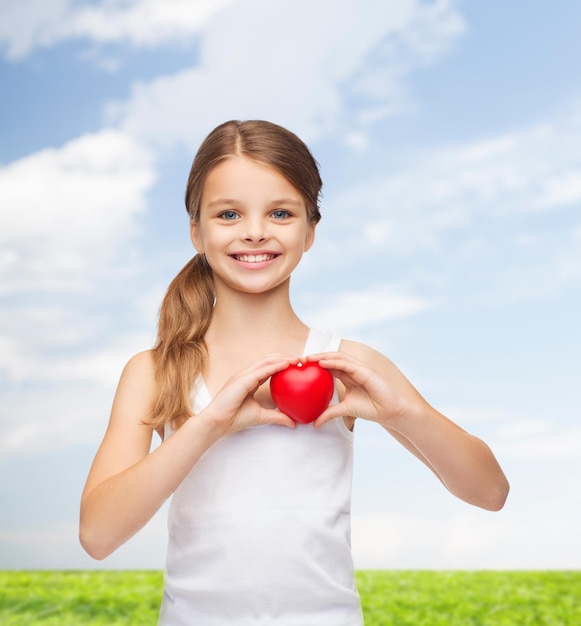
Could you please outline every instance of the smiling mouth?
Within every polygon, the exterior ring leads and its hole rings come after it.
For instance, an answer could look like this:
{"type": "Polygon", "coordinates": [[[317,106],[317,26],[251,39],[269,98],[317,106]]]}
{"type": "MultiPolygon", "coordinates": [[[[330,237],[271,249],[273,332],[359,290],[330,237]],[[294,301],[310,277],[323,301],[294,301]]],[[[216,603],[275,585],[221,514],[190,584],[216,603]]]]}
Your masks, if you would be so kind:
{"type": "Polygon", "coordinates": [[[279,255],[276,254],[236,254],[231,256],[238,261],[248,263],[257,263],[269,261],[273,259],[279,255]]]}

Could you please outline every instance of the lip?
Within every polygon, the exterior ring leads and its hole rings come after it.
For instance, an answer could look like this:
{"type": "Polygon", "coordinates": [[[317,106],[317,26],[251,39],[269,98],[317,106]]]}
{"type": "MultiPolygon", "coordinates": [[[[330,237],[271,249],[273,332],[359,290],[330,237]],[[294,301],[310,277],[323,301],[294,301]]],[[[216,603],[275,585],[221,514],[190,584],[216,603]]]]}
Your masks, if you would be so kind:
{"type": "Polygon", "coordinates": [[[261,269],[270,265],[281,255],[281,253],[273,250],[245,250],[241,251],[236,251],[229,254],[229,257],[233,259],[237,265],[251,269],[261,269]]]}

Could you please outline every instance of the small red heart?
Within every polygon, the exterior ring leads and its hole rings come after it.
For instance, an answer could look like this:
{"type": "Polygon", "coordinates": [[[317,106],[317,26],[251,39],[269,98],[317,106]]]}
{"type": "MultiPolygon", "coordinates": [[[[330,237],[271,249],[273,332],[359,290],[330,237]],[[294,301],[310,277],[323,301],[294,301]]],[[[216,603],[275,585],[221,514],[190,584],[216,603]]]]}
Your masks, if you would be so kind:
{"type": "Polygon", "coordinates": [[[295,365],[291,364],[288,368],[276,373],[271,377],[270,388],[272,397],[278,408],[295,421],[304,424],[314,421],[328,406],[332,398],[334,390],[334,382],[331,373],[315,362],[299,363],[295,365]]]}

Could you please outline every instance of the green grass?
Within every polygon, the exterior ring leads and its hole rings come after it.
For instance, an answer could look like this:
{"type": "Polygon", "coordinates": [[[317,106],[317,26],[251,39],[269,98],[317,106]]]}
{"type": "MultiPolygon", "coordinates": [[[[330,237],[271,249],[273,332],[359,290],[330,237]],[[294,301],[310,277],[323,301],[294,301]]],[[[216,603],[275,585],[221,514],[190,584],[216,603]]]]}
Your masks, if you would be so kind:
{"type": "MultiPolygon", "coordinates": [[[[581,625],[581,572],[445,572],[423,571],[361,571],[356,574],[367,626],[575,626],[581,625]]],[[[162,590],[162,576],[160,572],[136,571],[84,571],[80,572],[36,571],[0,571],[0,625],[5,626],[130,626],[155,626],[162,590]]]]}
{"type": "Polygon", "coordinates": [[[118,626],[132,625],[139,626],[156,625],[162,590],[163,577],[160,572],[138,571],[62,571],[5,571],[0,573],[0,625],[5,626],[94,626],[118,626]]]}
{"type": "Polygon", "coordinates": [[[559,626],[581,626],[581,572],[441,572],[419,571],[399,572],[387,571],[367,572],[358,572],[358,584],[362,600],[367,626],[559,626]]]}

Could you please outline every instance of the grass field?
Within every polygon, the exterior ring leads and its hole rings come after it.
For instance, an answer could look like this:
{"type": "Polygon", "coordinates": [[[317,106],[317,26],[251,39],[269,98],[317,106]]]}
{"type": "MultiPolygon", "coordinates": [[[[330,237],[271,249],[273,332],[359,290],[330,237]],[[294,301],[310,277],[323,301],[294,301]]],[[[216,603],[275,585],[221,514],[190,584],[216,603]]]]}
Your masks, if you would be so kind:
{"type": "MultiPolygon", "coordinates": [[[[367,626],[581,626],[581,572],[444,572],[422,571],[359,571],[357,575],[367,626]]],[[[155,626],[162,588],[161,572],[136,571],[44,572],[0,571],[0,625],[5,626],[128,626],[155,626]]]]}

